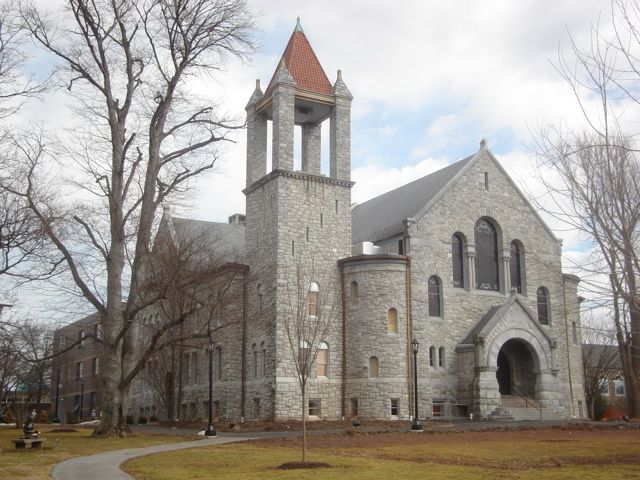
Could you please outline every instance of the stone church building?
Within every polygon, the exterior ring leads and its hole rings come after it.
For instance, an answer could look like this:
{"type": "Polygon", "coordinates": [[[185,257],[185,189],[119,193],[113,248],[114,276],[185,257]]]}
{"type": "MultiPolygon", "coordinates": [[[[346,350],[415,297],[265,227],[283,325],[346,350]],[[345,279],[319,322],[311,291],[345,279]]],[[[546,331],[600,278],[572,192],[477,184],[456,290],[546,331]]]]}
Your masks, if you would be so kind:
{"type": "MultiPolygon", "coordinates": [[[[310,348],[318,350],[310,375],[306,407],[310,415],[328,419],[352,418],[407,419],[413,415],[413,337],[419,342],[417,357],[419,416],[527,417],[525,411],[544,418],[582,417],[584,401],[579,318],[578,277],[561,272],[561,243],[512,181],[483,140],[477,152],[434,173],[353,207],[351,200],[350,110],[353,96],[339,72],[332,85],[298,24],[265,91],[258,81],[247,105],[246,215],[233,215],[227,224],[194,221],[164,216],[160,229],[216,232],[239,257],[233,288],[234,301],[227,306],[222,323],[234,318],[239,321],[216,332],[213,394],[216,416],[229,419],[281,419],[301,416],[301,407],[296,364],[285,326],[302,277],[310,304],[304,314],[314,316],[324,294],[331,293],[334,301],[329,326],[310,348]],[[321,173],[321,124],[329,121],[329,173],[321,173]],[[301,168],[294,169],[294,126],[301,130],[301,168]],[[268,163],[268,140],[271,144],[271,159],[268,163]]],[[[179,353],[185,360],[182,392],[173,413],[163,413],[141,377],[132,393],[132,414],[205,418],[208,397],[207,352],[204,348],[179,353]]]]}

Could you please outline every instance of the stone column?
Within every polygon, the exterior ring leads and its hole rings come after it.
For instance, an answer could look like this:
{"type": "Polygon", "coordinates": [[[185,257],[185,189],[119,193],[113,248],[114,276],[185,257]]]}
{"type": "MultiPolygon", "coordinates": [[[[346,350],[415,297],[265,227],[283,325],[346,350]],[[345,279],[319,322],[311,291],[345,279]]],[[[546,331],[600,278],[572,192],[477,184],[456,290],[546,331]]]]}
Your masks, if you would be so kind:
{"type": "Polygon", "coordinates": [[[468,281],[467,290],[471,290],[476,288],[476,281],[475,260],[476,254],[475,247],[470,248],[468,247],[466,255],[468,276],[468,281]]]}
{"type": "Polygon", "coordinates": [[[502,276],[503,281],[501,286],[500,291],[505,294],[509,292],[511,287],[510,270],[510,255],[501,255],[502,263],[502,276]]]}
{"type": "Polygon", "coordinates": [[[272,94],[273,128],[272,149],[272,164],[274,169],[293,171],[294,147],[294,93],[295,81],[282,62],[278,68],[275,79],[275,87],[272,94]]]}
{"type": "Polygon", "coordinates": [[[259,80],[257,80],[255,89],[245,109],[247,113],[247,149],[246,172],[246,186],[249,186],[261,178],[266,174],[267,146],[267,121],[266,117],[256,111],[256,104],[262,97],[259,80]]]}
{"type": "Polygon", "coordinates": [[[350,180],[350,171],[351,167],[350,162],[350,111],[352,96],[341,76],[341,72],[339,69],[336,83],[333,88],[335,104],[331,112],[330,121],[330,129],[331,133],[330,144],[330,177],[335,179],[346,180],[350,180]]]}
{"type": "Polygon", "coordinates": [[[302,171],[313,174],[321,175],[321,124],[306,124],[302,126],[302,157],[301,161],[302,171]]]}

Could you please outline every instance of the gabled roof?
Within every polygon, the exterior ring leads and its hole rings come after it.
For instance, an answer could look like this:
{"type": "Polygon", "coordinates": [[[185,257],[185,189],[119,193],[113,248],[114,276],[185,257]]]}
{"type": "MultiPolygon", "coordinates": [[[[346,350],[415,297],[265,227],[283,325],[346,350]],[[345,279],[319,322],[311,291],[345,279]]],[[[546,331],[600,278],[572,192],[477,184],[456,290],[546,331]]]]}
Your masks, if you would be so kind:
{"type": "Polygon", "coordinates": [[[404,222],[408,217],[417,220],[423,217],[444,194],[455,185],[460,177],[477,161],[481,158],[487,158],[494,163],[531,211],[538,219],[549,236],[556,242],[560,241],[523,194],[492,153],[486,146],[486,142],[482,140],[480,149],[474,154],[431,174],[356,206],[352,211],[352,243],[356,244],[365,241],[377,242],[402,234],[404,230],[404,222]]]}
{"type": "Polygon", "coordinates": [[[478,336],[485,337],[505,315],[513,304],[518,304],[530,319],[532,324],[536,326],[541,335],[552,345],[553,341],[545,331],[540,326],[536,319],[534,314],[518,294],[512,292],[511,296],[502,304],[491,307],[460,343],[459,346],[468,345],[472,345],[478,336]]]}
{"type": "Polygon", "coordinates": [[[274,86],[274,81],[280,68],[283,63],[295,81],[298,89],[321,94],[331,95],[333,91],[332,86],[303,31],[298,17],[298,23],[289,41],[276,70],[273,75],[265,93],[266,95],[274,86]]]}
{"type": "Polygon", "coordinates": [[[414,217],[444,189],[470,161],[474,156],[472,155],[431,174],[388,192],[356,206],[352,211],[352,243],[356,244],[365,241],[374,241],[386,239],[403,232],[403,220],[414,217]]]}

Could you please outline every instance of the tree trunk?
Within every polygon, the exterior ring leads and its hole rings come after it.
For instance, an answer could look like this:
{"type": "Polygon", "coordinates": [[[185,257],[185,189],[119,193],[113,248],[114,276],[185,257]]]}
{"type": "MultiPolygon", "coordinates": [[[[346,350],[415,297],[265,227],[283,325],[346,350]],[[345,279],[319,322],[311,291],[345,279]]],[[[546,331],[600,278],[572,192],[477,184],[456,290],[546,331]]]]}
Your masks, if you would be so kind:
{"type": "MultiPolygon", "coordinates": [[[[111,337],[114,331],[105,329],[105,354],[104,367],[102,371],[102,411],[101,422],[94,432],[94,436],[115,437],[125,437],[129,435],[130,431],[126,421],[128,396],[131,384],[124,385],[121,380],[123,376],[122,341],[113,347],[111,337]]],[[[104,326],[108,325],[109,321],[105,318],[103,322],[104,326]]],[[[114,332],[117,336],[118,329],[114,332]]]]}
{"type": "Polygon", "coordinates": [[[306,426],[306,389],[303,385],[302,390],[302,422],[302,461],[306,463],[307,453],[307,449],[306,426]]]}

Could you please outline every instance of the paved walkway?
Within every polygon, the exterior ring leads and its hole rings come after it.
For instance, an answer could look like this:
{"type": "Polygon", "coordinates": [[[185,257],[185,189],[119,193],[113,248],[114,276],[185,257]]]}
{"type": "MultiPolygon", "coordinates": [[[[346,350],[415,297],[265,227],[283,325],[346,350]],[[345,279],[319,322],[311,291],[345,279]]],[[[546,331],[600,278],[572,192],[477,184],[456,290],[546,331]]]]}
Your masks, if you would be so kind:
{"type": "Polygon", "coordinates": [[[52,479],[57,480],[85,480],[89,479],[112,480],[134,480],[131,476],[121,470],[120,465],[130,459],[141,456],[175,450],[250,440],[256,437],[246,436],[225,437],[218,436],[201,440],[137,448],[113,451],[89,456],[73,458],[55,465],[52,471],[52,479]]]}

